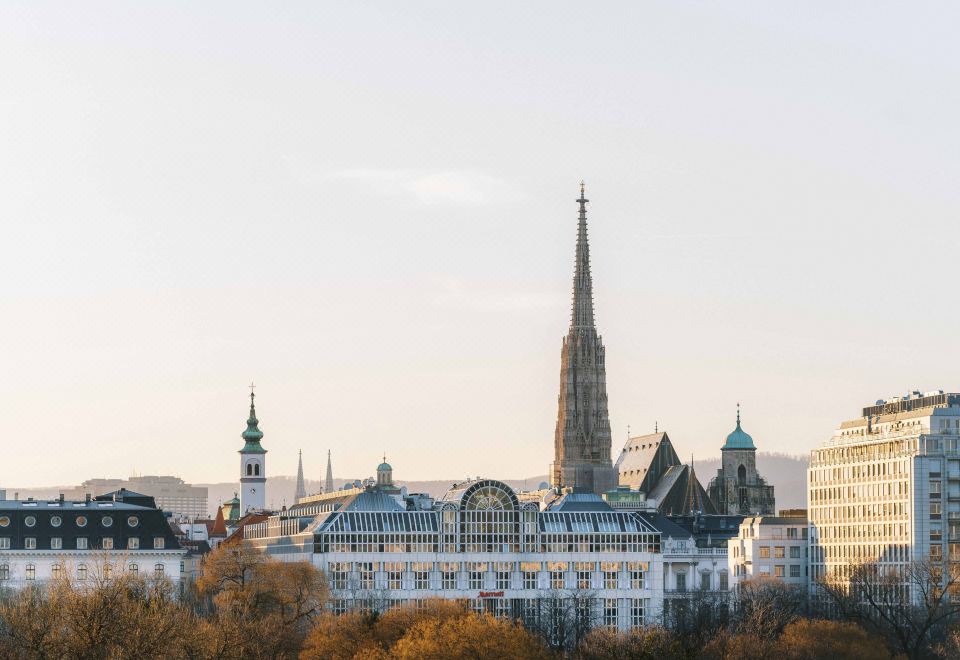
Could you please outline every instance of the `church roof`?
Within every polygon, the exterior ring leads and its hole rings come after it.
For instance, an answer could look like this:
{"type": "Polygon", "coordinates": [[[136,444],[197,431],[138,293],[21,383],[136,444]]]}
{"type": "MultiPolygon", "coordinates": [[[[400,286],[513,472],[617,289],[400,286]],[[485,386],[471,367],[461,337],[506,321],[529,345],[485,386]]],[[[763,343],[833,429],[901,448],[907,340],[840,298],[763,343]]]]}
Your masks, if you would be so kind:
{"type": "Polygon", "coordinates": [[[250,398],[251,400],[249,417],[247,421],[247,429],[241,434],[245,442],[244,447],[239,451],[242,453],[267,453],[260,444],[260,441],[264,435],[258,426],[258,420],[256,416],[254,402],[255,394],[251,391],[250,398]]]}
{"type": "Polygon", "coordinates": [[[681,463],[666,432],[661,432],[630,438],[626,443],[616,461],[615,468],[619,476],[619,483],[650,494],[669,467],[682,464],[681,463]]]}
{"type": "Polygon", "coordinates": [[[727,437],[725,443],[721,449],[723,450],[736,449],[756,449],[751,436],[742,430],[741,426],[739,405],[738,404],[736,427],[727,437]]]}
{"type": "Polygon", "coordinates": [[[695,474],[688,465],[676,465],[668,468],[653,490],[649,493],[648,498],[656,501],[658,512],[667,515],[677,515],[700,512],[710,514],[716,514],[716,509],[697,479],[695,474]],[[697,510],[690,509],[697,506],[697,510]]]}

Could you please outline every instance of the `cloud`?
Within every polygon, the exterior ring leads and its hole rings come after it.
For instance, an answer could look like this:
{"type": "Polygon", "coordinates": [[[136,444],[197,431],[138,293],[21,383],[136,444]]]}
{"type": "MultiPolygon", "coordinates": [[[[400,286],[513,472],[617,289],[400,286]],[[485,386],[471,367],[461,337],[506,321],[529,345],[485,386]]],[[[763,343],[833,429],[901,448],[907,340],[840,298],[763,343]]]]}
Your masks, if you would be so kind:
{"type": "Polygon", "coordinates": [[[368,187],[376,194],[384,196],[408,196],[425,205],[483,205],[496,203],[520,201],[526,197],[504,181],[483,173],[472,171],[429,171],[405,169],[396,170],[378,169],[350,169],[332,173],[322,179],[351,182],[368,187]]]}

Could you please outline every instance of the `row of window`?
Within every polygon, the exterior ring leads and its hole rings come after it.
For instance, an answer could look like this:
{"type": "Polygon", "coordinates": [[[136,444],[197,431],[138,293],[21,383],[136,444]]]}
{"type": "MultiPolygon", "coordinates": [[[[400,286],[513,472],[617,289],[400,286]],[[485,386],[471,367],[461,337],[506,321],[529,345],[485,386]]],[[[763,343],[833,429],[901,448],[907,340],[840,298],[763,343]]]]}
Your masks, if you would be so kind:
{"type": "MultiPolygon", "coordinates": [[[[487,613],[497,617],[517,619],[530,623],[552,619],[558,626],[569,626],[567,607],[552,599],[525,599],[479,598],[466,601],[471,610],[480,613],[487,613]]],[[[610,599],[606,598],[584,600],[577,603],[577,616],[589,620],[593,618],[588,611],[597,607],[601,615],[603,626],[618,627],[620,612],[625,609],[629,612],[628,626],[633,627],[641,627],[645,625],[645,613],[648,608],[648,599],[610,599]]],[[[330,607],[335,614],[342,614],[357,608],[366,609],[371,605],[365,598],[339,598],[332,601],[330,607]]],[[[384,603],[377,603],[378,606],[394,607],[413,605],[418,608],[426,607],[427,600],[390,599],[384,603]]]]}
{"type": "MultiPolygon", "coordinates": [[[[783,578],[787,576],[787,565],[773,565],[773,576],[779,578],[783,578]]],[[[801,578],[801,566],[798,564],[789,565],[789,577],[794,578],[801,578]]],[[[735,564],[733,573],[737,576],[747,575],[746,567],[739,564],[735,564]]],[[[771,566],[758,566],[758,575],[769,577],[771,574],[771,566]]]]}
{"type": "MultiPolygon", "coordinates": [[[[67,576],[68,570],[64,564],[54,564],[51,568],[51,578],[56,579],[67,576]]],[[[88,578],[88,568],[86,564],[81,563],[76,565],[75,574],[76,579],[82,581],[88,578]]],[[[26,563],[24,573],[25,579],[31,581],[36,579],[36,564],[32,563],[26,563]]],[[[10,565],[6,563],[0,563],[0,580],[9,580],[11,576],[10,565]]],[[[163,577],[165,569],[163,563],[158,563],[154,565],[154,577],[158,578],[163,577]]],[[[130,574],[135,575],[139,575],[139,564],[134,562],[127,565],[127,569],[130,574]]],[[[109,578],[110,574],[110,565],[106,563],[103,567],[104,578],[109,578]]]]}
{"type": "MultiPolygon", "coordinates": [[[[79,515],[74,518],[74,522],[76,526],[81,528],[86,527],[89,521],[88,517],[84,515],[79,515]]],[[[51,527],[58,528],[63,524],[63,518],[58,515],[52,515],[48,521],[51,527]]],[[[37,525],[37,520],[36,516],[28,515],[23,520],[25,527],[32,528],[37,525]]],[[[104,527],[110,528],[114,522],[113,517],[108,515],[100,518],[100,524],[104,527]]],[[[129,527],[134,528],[138,526],[140,522],[138,516],[128,516],[127,523],[129,527]]],[[[8,527],[11,523],[11,517],[4,515],[0,517],[0,528],[8,527]]]]}
{"type": "MultiPolygon", "coordinates": [[[[110,550],[114,549],[115,541],[113,537],[101,537],[99,549],[110,550]]],[[[86,550],[90,548],[88,537],[76,537],[75,542],[75,550],[86,550]]],[[[37,537],[24,537],[24,549],[31,550],[38,550],[37,537]]],[[[63,537],[50,537],[49,549],[54,550],[63,549],[63,537]]],[[[135,550],[141,548],[140,537],[129,537],[127,541],[127,549],[135,550]]],[[[165,537],[153,537],[153,549],[165,549],[165,537]]],[[[11,549],[11,537],[0,537],[0,550],[11,549]]]]}

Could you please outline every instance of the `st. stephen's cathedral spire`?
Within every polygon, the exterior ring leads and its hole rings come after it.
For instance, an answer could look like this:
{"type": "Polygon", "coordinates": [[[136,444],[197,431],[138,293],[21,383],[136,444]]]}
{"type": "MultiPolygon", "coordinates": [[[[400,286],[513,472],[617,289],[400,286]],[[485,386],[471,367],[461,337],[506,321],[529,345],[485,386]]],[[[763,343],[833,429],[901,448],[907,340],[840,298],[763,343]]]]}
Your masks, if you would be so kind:
{"type": "Polygon", "coordinates": [[[599,494],[616,488],[618,478],[611,460],[611,437],[605,380],[605,350],[594,323],[592,284],[587,226],[584,185],[581,181],[577,239],[570,327],[562,345],[560,391],[558,399],[558,414],[555,435],[555,460],[551,467],[552,485],[591,491],[599,494]]]}

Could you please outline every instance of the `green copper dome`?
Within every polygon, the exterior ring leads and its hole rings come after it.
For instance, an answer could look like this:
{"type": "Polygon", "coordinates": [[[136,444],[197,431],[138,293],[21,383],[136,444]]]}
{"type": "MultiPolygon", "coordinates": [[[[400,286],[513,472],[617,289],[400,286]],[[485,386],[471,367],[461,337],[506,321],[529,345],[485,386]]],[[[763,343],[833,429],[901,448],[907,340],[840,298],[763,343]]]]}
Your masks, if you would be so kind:
{"type": "Polygon", "coordinates": [[[727,436],[725,443],[721,450],[747,450],[756,449],[751,436],[742,430],[740,418],[739,403],[738,405],[736,427],[734,431],[727,436]]]}
{"type": "Polygon", "coordinates": [[[250,415],[247,421],[247,428],[241,435],[245,442],[244,446],[239,453],[267,453],[260,445],[260,441],[263,437],[263,433],[258,427],[258,420],[255,413],[254,399],[254,395],[251,391],[251,395],[250,415]]]}

